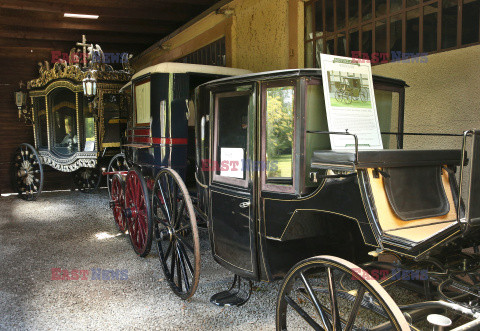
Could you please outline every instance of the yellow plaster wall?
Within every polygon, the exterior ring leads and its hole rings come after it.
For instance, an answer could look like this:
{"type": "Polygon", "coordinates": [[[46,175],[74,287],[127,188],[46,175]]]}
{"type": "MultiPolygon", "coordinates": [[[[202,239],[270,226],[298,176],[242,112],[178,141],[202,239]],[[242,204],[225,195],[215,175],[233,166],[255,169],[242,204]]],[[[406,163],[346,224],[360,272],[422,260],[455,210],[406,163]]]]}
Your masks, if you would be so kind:
{"type": "Polygon", "coordinates": [[[288,0],[236,0],[234,3],[235,13],[232,26],[232,43],[233,47],[232,52],[233,57],[232,66],[247,69],[254,71],[264,71],[288,68],[288,0]]]}
{"type": "Polygon", "coordinates": [[[305,56],[304,49],[305,49],[304,42],[304,7],[304,1],[298,1],[297,14],[298,21],[297,22],[297,46],[296,46],[298,53],[297,59],[297,63],[296,67],[299,68],[304,68],[305,64],[304,57],[305,56]]]}
{"type": "Polygon", "coordinates": [[[170,39],[163,44],[164,48],[155,48],[147,54],[135,59],[132,64],[137,71],[156,63],[175,60],[220,38],[225,36],[227,49],[227,65],[234,67],[247,69],[253,71],[261,71],[276,70],[303,66],[303,2],[299,0],[234,0],[221,9],[233,9],[233,15],[227,15],[212,13],[170,39]],[[291,14],[289,20],[289,6],[294,9],[293,21],[291,14]],[[294,26],[293,33],[289,33],[289,24],[294,26]]]}
{"type": "Polygon", "coordinates": [[[183,31],[177,34],[163,43],[161,49],[160,47],[156,47],[147,53],[133,59],[132,64],[133,67],[137,72],[144,68],[162,62],[173,61],[207,45],[212,42],[219,39],[225,35],[226,29],[218,29],[219,26],[226,25],[229,18],[225,15],[219,15],[214,12],[211,13],[201,20],[195,23],[183,31]],[[196,41],[194,47],[186,47],[187,44],[192,42],[192,39],[196,41]],[[209,33],[212,29],[221,30],[220,32],[209,33]],[[202,38],[202,34],[208,36],[202,38]]]}
{"type": "MultiPolygon", "coordinates": [[[[410,87],[406,88],[405,117],[405,132],[426,132],[459,133],[467,129],[480,128],[480,100],[478,91],[480,84],[480,68],[476,62],[480,57],[480,45],[428,55],[427,63],[391,63],[373,66],[372,70],[373,74],[381,75],[405,80],[410,87]]],[[[442,138],[408,137],[405,140],[405,148],[460,148],[460,138],[442,138]]]]}

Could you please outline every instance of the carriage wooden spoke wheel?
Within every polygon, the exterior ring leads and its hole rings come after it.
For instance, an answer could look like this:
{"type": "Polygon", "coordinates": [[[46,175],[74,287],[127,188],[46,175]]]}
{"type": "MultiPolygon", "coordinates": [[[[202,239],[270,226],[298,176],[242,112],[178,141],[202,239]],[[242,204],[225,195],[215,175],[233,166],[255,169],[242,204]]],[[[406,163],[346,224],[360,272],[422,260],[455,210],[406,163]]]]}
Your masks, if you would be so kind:
{"type": "Polygon", "coordinates": [[[301,329],[328,330],[410,330],[409,325],[398,307],[390,296],[377,281],[370,277],[359,267],[341,258],[330,256],[318,256],[299,262],[288,273],[283,282],[277,299],[276,316],[276,330],[301,329]]]}
{"type": "Polygon", "coordinates": [[[124,233],[126,230],[125,207],[125,183],[123,178],[120,174],[116,174],[112,176],[111,188],[110,193],[110,205],[112,209],[114,218],[116,225],[120,232],[124,233]]]}
{"type": "Polygon", "coordinates": [[[114,156],[110,161],[107,170],[107,186],[109,194],[111,195],[111,191],[113,178],[115,174],[115,172],[127,172],[129,169],[129,167],[125,157],[125,153],[119,153],[114,156]]]}
{"type": "Polygon", "coordinates": [[[343,101],[344,95],[343,97],[344,92],[343,89],[337,89],[335,92],[335,98],[337,102],[343,102],[343,101]]]}
{"type": "Polygon", "coordinates": [[[93,193],[99,187],[101,179],[101,171],[98,165],[94,168],[81,168],[73,173],[73,181],[76,188],[83,193],[93,193]]]}
{"type": "Polygon", "coordinates": [[[364,103],[368,101],[367,98],[367,93],[366,89],[364,89],[362,88],[359,93],[359,97],[360,101],[364,103]]]}
{"type": "Polygon", "coordinates": [[[152,195],[152,204],[155,238],[157,242],[158,253],[163,271],[168,282],[174,293],[183,299],[187,299],[194,295],[197,288],[200,274],[200,248],[197,224],[192,202],[185,185],[178,173],[170,169],[163,169],[157,174],[152,195]]]}
{"type": "Polygon", "coordinates": [[[38,154],[33,146],[23,143],[17,149],[14,155],[14,160],[12,166],[12,174],[13,186],[22,199],[30,201],[36,200],[39,194],[41,193],[43,185],[43,168],[38,154]]]}
{"type": "Polygon", "coordinates": [[[126,223],[131,243],[135,252],[142,257],[146,256],[150,250],[152,239],[152,223],[150,203],[147,186],[145,180],[142,175],[138,170],[134,169],[128,172],[125,183],[125,215],[126,223]]]}

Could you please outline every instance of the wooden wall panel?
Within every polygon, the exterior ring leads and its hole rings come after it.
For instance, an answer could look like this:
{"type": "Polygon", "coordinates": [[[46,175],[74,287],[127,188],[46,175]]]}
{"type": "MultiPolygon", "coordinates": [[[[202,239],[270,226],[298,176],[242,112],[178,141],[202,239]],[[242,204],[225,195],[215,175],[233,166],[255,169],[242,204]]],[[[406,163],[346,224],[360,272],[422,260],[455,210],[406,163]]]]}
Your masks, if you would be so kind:
{"type": "MultiPolygon", "coordinates": [[[[134,2],[129,0],[53,0],[49,1],[39,0],[0,0],[0,193],[12,192],[9,170],[12,154],[19,144],[23,142],[33,143],[33,130],[19,121],[13,95],[21,80],[25,82],[38,77],[38,61],[51,61],[51,51],[69,52],[81,38],[82,34],[86,34],[88,43],[100,44],[105,53],[118,53],[127,52],[136,56],[154,43],[171,33],[212,6],[209,13],[232,0],[222,0],[219,5],[218,0],[147,0],[134,2]],[[65,12],[100,15],[97,20],[84,20],[63,17],[65,12]]],[[[44,190],[71,187],[71,175],[47,169],[44,190]]]]}
{"type": "Polygon", "coordinates": [[[20,143],[25,142],[33,144],[33,132],[32,127],[26,126],[23,122],[18,120],[18,115],[13,92],[19,88],[18,82],[22,80],[25,82],[36,75],[36,63],[47,56],[47,52],[38,52],[25,52],[23,56],[15,57],[8,57],[4,56],[0,57],[0,193],[12,192],[11,184],[10,167],[12,159],[12,154],[20,143]]]}

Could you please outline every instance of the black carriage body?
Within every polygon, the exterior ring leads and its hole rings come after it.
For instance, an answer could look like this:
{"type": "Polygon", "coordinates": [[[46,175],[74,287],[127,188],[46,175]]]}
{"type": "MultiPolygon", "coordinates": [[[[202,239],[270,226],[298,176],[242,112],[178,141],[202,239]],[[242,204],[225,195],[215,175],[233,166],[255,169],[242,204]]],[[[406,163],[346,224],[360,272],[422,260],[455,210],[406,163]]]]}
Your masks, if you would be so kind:
{"type": "Polygon", "coordinates": [[[111,156],[119,152],[121,143],[121,138],[126,125],[126,115],[120,110],[123,108],[119,90],[131,78],[128,73],[121,71],[103,71],[98,66],[96,73],[96,89],[95,106],[84,97],[82,81],[90,71],[81,69],[78,65],[64,65],[56,64],[54,68],[42,72],[40,78],[28,82],[28,94],[30,101],[34,132],[35,146],[40,156],[42,163],[64,172],[72,172],[82,168],[95,168],[102,157],[111,156]]]}
{"type": "Polygon", "coordinates": [[[130,111],[126,134],[126,144],[123,145],[128,162],[140,167],[144,176],[154,178],[159,169],[169,167],[177,171],[186,182],[195,185],[194,172],[194,142],[194,120],[195,112],[193,101],[195,87],[206,82],[223,77],[248,73],[247,70],[210,66],[177,63],[162,63],[143,70],[134,75],[131,82],[121,90],[133,101],[129,107],[130,111]]]}
{"type": "MultiPolygon", "coordinates": [[[[328,131],[327,127],[321,71],[312,69],[300,69],[273,72],[222,79],[199,86],[196,95],[197,109],[196,125],[198,210],[208,221],[212,252],[216,261],[238,275],[253,279],[268,281],[280,278],[297,262],[305,258],[321,254],[329,254],[360,262],[367,257],[367,252],[380,247],[379,237],[368,214],[369,208],[365,206],[364,192],[357,176],[324,180],[314,183],[309,174],[316,171],[311,165],[313,150],[330,149],[328,136],[307,135],[307,131],[328,131]],[[267,114],[266,103],[272,101],[282,89],[292,98],[290,121],[292,128],[289,176],[277,176],[271,169],[273,161],[268,160],[270,138],[266,126],[266,118],[275,116],[275,112],[267,114]],[[223,158],[223,153],[243,158],[242,171],[232,175],[227,172],[236,161],[223,158]]],[[[404,81],[374,76],[374,84],[381,130],[403,132],[404,81]]],[[[402,148],[403,141],[400,134],[398,139],[383,138],[386,148],[402,148]]]]}

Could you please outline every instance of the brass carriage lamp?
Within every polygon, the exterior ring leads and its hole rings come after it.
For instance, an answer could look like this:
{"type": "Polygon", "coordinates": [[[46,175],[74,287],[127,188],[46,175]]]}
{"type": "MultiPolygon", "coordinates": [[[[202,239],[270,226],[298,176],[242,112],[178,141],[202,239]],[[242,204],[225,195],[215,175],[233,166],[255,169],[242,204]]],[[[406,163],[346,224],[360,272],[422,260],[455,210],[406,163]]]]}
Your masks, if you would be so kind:
{"type": "Polygon", "coordinates": [[[26,105],[26,92],[22,91],[23,90],[19,90],[14,92],[15,99],[16,105],[18,109],[18,115],[20,120],[23,114],[23,110],[25,109],[26,105]]]}
{"type": "Polygon", "coordinates": [[[88,72],[86,78],[83,79],[83,90],[84,94],[90,102],[93,101],[94,98],[96,94],[97,83],[96,79],[92,73],[93,72],[88,72]]]}

